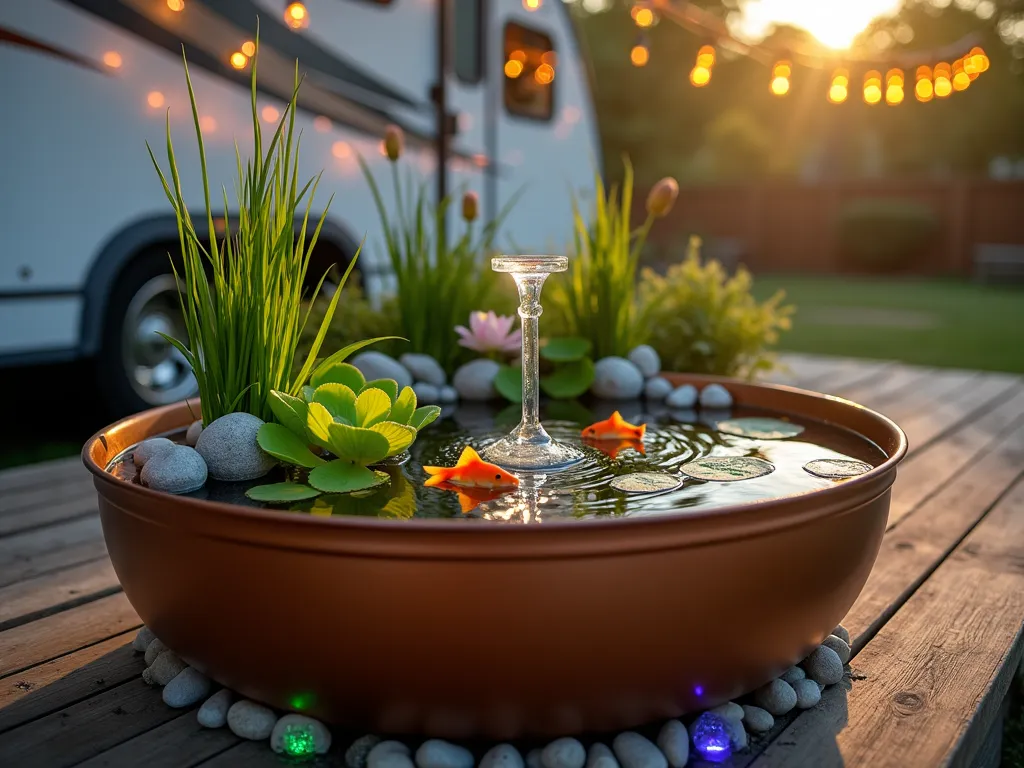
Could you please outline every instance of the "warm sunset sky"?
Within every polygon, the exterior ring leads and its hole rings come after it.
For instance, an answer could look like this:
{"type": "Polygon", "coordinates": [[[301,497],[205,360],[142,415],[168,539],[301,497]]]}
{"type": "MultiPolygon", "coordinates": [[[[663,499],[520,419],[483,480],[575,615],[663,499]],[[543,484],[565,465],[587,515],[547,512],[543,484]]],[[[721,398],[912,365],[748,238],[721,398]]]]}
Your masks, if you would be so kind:
{"type": "Polygon", "coordinates": [[[848,47],[854,39],[874,18],[894,12],[900,4],[900,0],[748,0],[743,6],[743,13],[733,26],[734,32],[741,37],[757,39],[763,37],[773,24],[788,24],[804,28],[824,44],[833,48],[840,49],[848,47]]]}

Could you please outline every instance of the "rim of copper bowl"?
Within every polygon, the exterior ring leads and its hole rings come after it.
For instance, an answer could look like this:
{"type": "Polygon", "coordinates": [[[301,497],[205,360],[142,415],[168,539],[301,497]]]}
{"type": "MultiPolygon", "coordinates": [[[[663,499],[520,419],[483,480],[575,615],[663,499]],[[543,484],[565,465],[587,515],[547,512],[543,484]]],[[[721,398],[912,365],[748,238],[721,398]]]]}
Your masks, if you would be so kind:
{"type": "Polygon", "coordinates": [[[895,450],[888,452],[886,460],[869,471],[831,486],[769,499],[639,517],[605,517],[587,520],[553,519],[537,525],[482,524],[469,526],[450,519],[427,518],[395,519],[341,515],[322,517],[269,508],[258,508],[164,493],[116,478],[92,459],[91,452],[97,442],[107,451],[105,433],[148,414],[172,413],[186,404],[176,403],[128,416],[98,431],[85,443],[81,455],[86,468],[96,477],[98,493],[104,494],[100,482],[116,494],[128,494],[147,504],[145,513],[127,509],[123,510],[154,522],[150,509],[168,504],[195,514],[190,523],[223,529],[217,537],[247,540],[269,547],[407,557],[476,559],[484,556],[491,559],[549,557],[557,554],[582,556],[679,548],[681,541],[664,534],[686,532],[684,546],[695,546],[723,540],[745,538],[802,524],[808,520],[857,509],[884,493],[895,479],[895,469],[908,450],[907,436],[895,422],[878,412],[842,398],[783,385],[740,382],[722,377],[682,374],[677,379],[693,382],[726,382],[827,400],[839,407],[855,409],[880,423],[896,440],[895,450]],[[313,540],[307,535],[312,528],[322,531],[361,532],[359,537],[332,536],[313,540]],[[500,537],[504,552],[473,552],[466,548],[472,544],[493,544],[500,537]],[[407,534],[430,535],[430,549],[425,549],[421,541],[410,540],[407,534]],[[633,546],[622,537],[630,533],[638,534],[633,546]],[[258,534],[268,527],[276,531],[273,537],[258,534]],[[437,546],[447,541],[452,545],[451,552],[437,546]],[[295,537],[280,536],[290,530],[295,537]],[[609,531],[624,535],[608,537],[609,531]],[[224,525],[237,526],[228,532],[224,525]]]}

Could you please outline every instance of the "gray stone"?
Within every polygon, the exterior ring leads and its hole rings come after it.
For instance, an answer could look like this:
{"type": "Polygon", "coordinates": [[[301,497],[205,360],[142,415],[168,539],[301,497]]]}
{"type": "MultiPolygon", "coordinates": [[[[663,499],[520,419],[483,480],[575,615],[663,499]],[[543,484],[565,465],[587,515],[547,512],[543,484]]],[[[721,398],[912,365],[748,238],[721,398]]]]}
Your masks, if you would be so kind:
{"type": "Polygon", "coordinates": [[[790,668],[779,677],[779,678],[792,685],[798,681],[806,678],[806,674],[803,669],[797,666],[795,666],[790,668]]]}
{"type": "Polygon", "coordinates": [[[620,768],[619,763],[611,749],[606,745],[599,742],[595,742],[590,747],[587,757],[586,768],[620,768]]]}
{"type": "Polygon", "coordinates": [[[664,401],[673,390],[672,384],[667,380],[662,377],[654,377],[647,380],[644,386],[644,395],[646,399],[657,402],[664,401]]]}
{"type": "Polygon", "coordinates": [[[397,741],[389,740],[380,742],[370,750],[367,759],[367,768],[415,768],[409,748],[404,744],[397,741]]]}
{"type": "Polygon", "coordinates": [[[235,735],[245,739],[259,741],[269,737],[277,721],[277,717],[273,711],[267,707],[247,699],[243,699],[233,704],[229,709],[227,715],[227,725],[235,735]]]}
{"type": "Polygon", "coordinates": [[[448,382],[445,372],[441,366],[432,356],[426,354],[406,353],[399,357],[399,363],[407,369],[415,381],[428,383],[438,387],[444,386],[448,382]]]}
{"type": "Polygon", "coordinates": [[[163,686],[168,684],[172,679],[185,669],[188,665],[183,661],[172,650],[167,650],[158,655],[152,665],[146,670],[149,674],[151,684],[163,686]]]}
{"type": "Polygon", "coordinates": [[[172,450],[162,452],[148,459],[140,474],[141,483],[152,489],[172,494],[190,493],[203,487],[207,478],[207,465],[202,457],[195,449],[185,446],[175,445],[172,450]]]}
{"type": "Polygon", "coordinates": [[[158,656],[168,649],[166,645],[158,638],[154,638],[146,648],[144,656],[144,660],[147,665],[152,665],[158,656]]]}
{"type": "Polygon", "coordinates": [[[347,768],[366,768],[367,758],[370,752],[382,740],[374,734],[366,734],[356,739],[345,752],[345,764],[347,768]]]}
{"type": "Polygon", "coordinates": [[[145,625],[141,627],[133,641],[132,646],[135,651],[143,653],[145,652],[151,642],[156,638],[153,632],[145,625]]]}
{"type": "Polygon", "coordinates": [[[315,754],[326,754],[331,747],[332,737],[330,730],[321,722],[313,718],[301,714],[289,713],[277,720],[270,737],[270,746],[275,753],[285,753],[285,737],[292,731],[307,731],[312,738],[315,754]]]}
{"type": "Polygon", "coordinates": [[[645,344],[637,346],[629,352],[627,356],[628,360],[638,367],[645,378],[650,378],[655,376],[661,371],[661,363],[659,355],[653,347],[645,344]]]}
{"type": "Polygon", "coordinates": [[[685,384],[673,390],[666,397],[665,402],[668,407],[675,409],[692,409],[696,403],[698,398],[698,391],[693,385],[685,384]]]}
{"type": "Polygon", "coordinates": [[[665,756],[670,768],[684,768],[688,761],[689,753],[689,735],[684,725],[678,720],[669,720],[662,727],[657,737],[657,744],[665,756]]]}
{"type": "Polygon", "coordinates": [[[746,749],[748,745],[748,740],[747,733],[743,725],[741,720],[737,720],[722,718],[730,738],[730,745],[733,751],[740,751],[746,749]]]}
{"type": "Polygon", "coordinates": [[[202,420],[195,420],[188,428],[185,439],[185,443],[189,446],[194,447],[198,441],[198,439],[203,430],[203,425],[202,420]]]}
{"type": "Polygon", "coordinates": [[[413,378],[411,373],[395,359],[380,352],[371,350],[359,353],[353,358],[349,362],[363,373],[366,380],[387,379],[393,379],[398,383],[399,389],[413,384],[413,378]]]}
{"type": "Polygon", "coordinates": [[[831,648],[821,645],[802,662],[802,666],[809,678],[823,685],[830,685],[840,682],[843,677],[843,665],[837,653],[831,648]]]}
{"type": "Polygon", "coordinates": [[[417,382],[412,387],[417,399],[417,404],[436,404],[440,402],[440,392],[438,387],[433,384],[424,382],[417,382]]]}
{"type": "Polygon", "coordinates": [[[210,475],[217,480],[236,482],[256,479],[268,473],[277,463],[275,459],[262,451],[257,442],[257,433],[264,422],[252,414],[238,412],[225,415],[211,422],[202,432],[196,444],[196,450],[206,462],[210,475]]]}
{"type": "Polygon", "coordinates": [[[711,713],[715,714],[724,719],[736,722],[740,722],[743,718],[743,709],[739,704],[730,701],[715,707],[709,710],[711,713]]]}
{"type": "Polygon", "coordinates": [[[732,397],[725,387],[720,384],[713,383],[705,386],[700,393],[700,404],[703,408],[712,409],[723,409],[730,408],[733,402],[732,397]]]}
{"type": "Polygon", "coordinates": [[[541,760],[544,768],[583,768],[586,760],[586,753],[583,746],[576,738],[564,737],[554,740],[545,746],[541,754],[541,760]]]}
{"type": "Polygon", "coordinates": [[[231,690],[224,688],[208,698],[199,709],[197,715],[197,720],[200,725],[206,728],[219,728],[226,725],[228,711],[233,701],[234,696],[231,690]]]}
{"type": "Polygon", "coordinates": [[[525,759],[526,768],[543,768],[542,757],[541,758],[542,752],[540,749],[533,749],[528,752],[525,759]]]}
{"type": "Polygon", "coordinates": [[[744,716],[743,723],[747,730],[752,733],[763,733],[771,730],[774,726],[774,719],[770,712],[760,707],[747,705],[743,705],[744,716]]]}
{"type": "Polygon", "coordinates": [[[139,469],[143,468],[147,461],[152,458],[176,447],[176,443],[166,438],[159,437],[147,439],[141,442],[133,449],[132,456],[133,462],[139,469]]]}
{"type": "Polygon", "coordinates": [[[456,371],[453,377],[453,384],[461,399],[476,401],[486,401],[495,398],[497,393],[494,387],[494,381],[501,366],[497,362],[484,358],[478,358],[463,365],[456,371]]]}
{"type": "Polygon", "coordinates": [[[783,716],[795,707],[797,699],[795,691],[791,685],[780,679],[776,679],[754,691],[753,699],[756,705],[766,710],[774,716],[783,716]]]}
{"type": "Polygon", "coordinates": [[[479,764],[479,768],[524,768],[524,761],[518,750],[512,744],[502,743],[493,747],[484,754],[479,764]]]}
{"type": "Polygon", "coordinates": [[[440,387],[439,392],[438,401],[443,404],[457,403],[459,396],[458,391],[452,386],[447,385],[440,387]]]}
{"type": "Polygon", "coordinates": [[[162,693],[163,702],[173,708],[182,708],[192,706],[208,696],[212,687],[210,679],[193,667],[187,667],[166,684],[162,693]]]}
{"type": "Polygon", "coordinates": [[[415,762],[418,768],[473,768],[474,760],[472,753],[468,750],[462,747],[440,739],[429,739],[421,744],[415,753],[415,762]]]}
{"type": "Polygon", "coordinates": [[[639,397],[644,387],[644,376],[636,365],[622,357],[604,357],[596,362],[594,380],[591,386],[591,392],[598,397],[611,400],[633,399],[639,397]]]}
{"type": "Polygon", "coordinates": [[[851,648],[849,644],[841,638],[834,635],[830,635],[820,644],[831,649],[838,655],[840,660],[844,665],[849,662],[851,654],[851,648]]]}
{"type": "Polygon", "coordinates": [[[613,742],[613,750],[620,764],[625,768],[668,768],[668,764],[665,756],[654,743],[636,732],[627,731],[617,735],[613,742]]]}
{"type": "Polygon", "coordinates": [[[793,687],[797,695],[797,707],[800,709],[807,709],[816,706],[819,702],[821,698],[821,690],[815,681],[808,679],[796,681],[793,687]]]}
{"type": "Polygon", "coordinates": [[[849,645],[851,645],[851,638],[848,630],[840,623],[830,634],[837,636],[849,645]]]}

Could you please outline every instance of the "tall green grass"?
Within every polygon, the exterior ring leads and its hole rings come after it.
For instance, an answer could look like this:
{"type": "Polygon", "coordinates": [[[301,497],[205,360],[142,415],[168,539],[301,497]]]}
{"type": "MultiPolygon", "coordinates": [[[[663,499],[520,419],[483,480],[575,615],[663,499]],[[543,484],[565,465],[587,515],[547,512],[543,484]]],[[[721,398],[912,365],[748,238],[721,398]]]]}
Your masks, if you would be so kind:
{"type": "MultiPolygon", "coordinates": [[[[168,112],[166,152],[170,179],[166,177],[147,142],[147,149],[176,216],[183,262],[180,274],[175,264],[175,275],[182,284],[181,303],[188,339],[168,339],[186,358],[194,371],[202,402],[203,419],[206,424],[228,413],[242,410],[269,421],[273,416],[266,400],[272,389],[297,395],[313,369],[344,284],[357,260],[353,258],[326,310],[301,367],[293,372],[296,348],[310,312],[301,305],[308,263],[325,221],[330,201],[310,230],[312,206],[320,175],[298,186],[299,138],[295,130],[295,111],[301,79],[296,65],[293,93],[272,136],[265,146],[257,107],[257,50],[251,61],[251,105],[254,142],[252,158],[243,162],[236,142],[238,228],[226,223],[223,239],[218,242],[203,136],[193,87],[185,60],[185,73],[199,153],[205,205],[206,238],[199,236],[185,200],[172,141],[168,112]],[[301,209],[301,220],[296,229],[296,215],[301,209]]],[[[225,219],[230,208],[227,190],[222,188],[222,202],[225,219]]],[[[311,296],[315,299],[322,286],[325,273],[311,296]]]]}

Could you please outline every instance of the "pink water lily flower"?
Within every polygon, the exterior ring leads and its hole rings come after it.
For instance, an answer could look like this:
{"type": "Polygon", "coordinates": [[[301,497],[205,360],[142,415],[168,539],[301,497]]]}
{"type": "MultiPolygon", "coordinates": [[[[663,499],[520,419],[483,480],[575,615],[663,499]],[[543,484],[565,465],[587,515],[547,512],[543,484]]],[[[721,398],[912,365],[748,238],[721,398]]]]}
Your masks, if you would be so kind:
{"type": "Polygon", "coordinates": [[[494,311],[485,312],[478,311],[470,313],[469,328],[456,325],[455,330],[460,336],[459,345],[482,353],[497,352],[518,352],[521,347],[521,330],[511,331],[515,316],[497,316],[494,311]]]}

